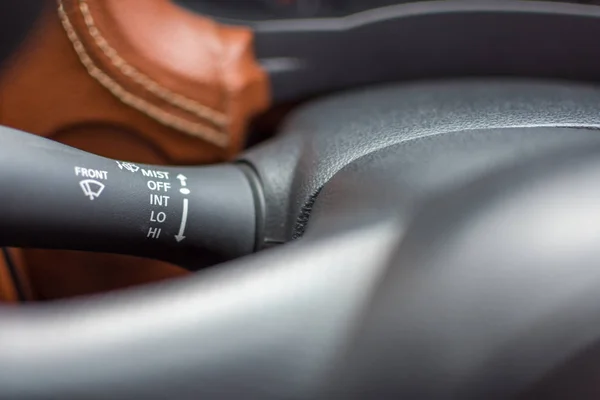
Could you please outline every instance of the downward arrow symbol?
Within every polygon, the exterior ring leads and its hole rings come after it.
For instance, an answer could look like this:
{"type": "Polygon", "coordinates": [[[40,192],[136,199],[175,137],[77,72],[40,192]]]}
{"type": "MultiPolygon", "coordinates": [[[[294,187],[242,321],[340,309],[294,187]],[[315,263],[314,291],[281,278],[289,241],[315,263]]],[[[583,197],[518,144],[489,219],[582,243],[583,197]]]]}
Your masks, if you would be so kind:
{"type": "Polygon", "coordinates": [[[188,210],[188,199],[183,199],[183,209],[182,218],[178,234],[176,235],[175,236],[176,242],[180,242],[186,238],[184,235],[187,220],[188,210]]]}

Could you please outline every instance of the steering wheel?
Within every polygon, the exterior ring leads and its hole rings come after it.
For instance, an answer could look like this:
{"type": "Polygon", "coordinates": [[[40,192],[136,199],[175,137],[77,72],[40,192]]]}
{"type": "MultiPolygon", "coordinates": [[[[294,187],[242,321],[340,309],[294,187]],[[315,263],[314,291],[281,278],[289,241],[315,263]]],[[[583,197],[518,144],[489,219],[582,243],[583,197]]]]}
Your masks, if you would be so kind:
{"type": "Polygon", "coordinates": [[[521,398],[597,398],[600,393],[596,380],[600,331],[599,285],[600,229],[600,90],[591,83],[490,77],[388,84],[335,94],[309,103],[294,112],[277,137],[243,154],[236,162],[208,167],[166,167],[130,163],[100,157],[12,129],[0,127],[0,244],[122,253],[164,259],[197,271],[206,262],[221,264],[181,279],[108,294],[0,309],[0,398],[220,399],[521,398]]]}

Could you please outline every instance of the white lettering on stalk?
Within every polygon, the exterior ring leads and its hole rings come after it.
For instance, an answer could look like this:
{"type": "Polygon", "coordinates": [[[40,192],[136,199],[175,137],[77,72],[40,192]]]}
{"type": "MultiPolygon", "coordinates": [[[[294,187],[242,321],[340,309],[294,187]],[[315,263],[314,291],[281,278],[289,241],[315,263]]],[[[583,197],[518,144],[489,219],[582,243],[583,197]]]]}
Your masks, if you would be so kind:
{"type": "Polygon", "coordinates": [[[171,185],[170,183],[166,182],[153,181],[149,181],[147,182],[147,186],[150,190],[157,191],[163,191],[167,192],[170,189],[171,185]]]}
{"type": "Polygon", "coordinates": [[[161,233],[161,229],[159,228],[149,228],[149,230],[147,236],[148,238],[157,239],[159,238],[161,233]]]}
{"type": "Polygon", "coordinates": [[[169,172],[163,171],[147,170],[142,168],[141,170],[143,175],[147,177],[150,177],[160,179],[169,179],[169,172]]]}
{"type": "Polygon", "coordinates": [[[150,221],[153,222],[163,223],[166,219],[166,213],[162,212],[158,212],[156,215],[154,211],[151,211],[150,221]]]}
{"type": "Polygon", "coordinates": [[[107,171],[92,169],[76,166],[75,168],[74,166],[75,175],[78,176],[90,179],[96,179],[107,180],[107,171]]]}
{"type": "Polygon", "coordinates": [[[168,201],[170,198],[170,196],[159,195],[155,194],[150,194],[150,204],[153,205],[168,207],[168,201]]]}

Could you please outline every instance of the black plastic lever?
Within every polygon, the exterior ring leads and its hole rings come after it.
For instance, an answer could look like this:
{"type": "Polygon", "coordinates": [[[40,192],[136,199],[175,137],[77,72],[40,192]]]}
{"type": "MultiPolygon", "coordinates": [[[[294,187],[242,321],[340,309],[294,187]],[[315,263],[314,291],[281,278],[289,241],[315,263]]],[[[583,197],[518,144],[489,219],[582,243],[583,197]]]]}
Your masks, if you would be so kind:
{"type": "Polygon", "coordinates": [[[232,164],[204,167],[169,167],[137,164],[100,157],[49,140],[8,128],[0,127],[0,246],[55,248],[119,253],[158,258],[181,263],[190,258],[208,263],[222,261],[250,253],[254,250],[256,230],[256,190],[244,166],[232,164]]]}

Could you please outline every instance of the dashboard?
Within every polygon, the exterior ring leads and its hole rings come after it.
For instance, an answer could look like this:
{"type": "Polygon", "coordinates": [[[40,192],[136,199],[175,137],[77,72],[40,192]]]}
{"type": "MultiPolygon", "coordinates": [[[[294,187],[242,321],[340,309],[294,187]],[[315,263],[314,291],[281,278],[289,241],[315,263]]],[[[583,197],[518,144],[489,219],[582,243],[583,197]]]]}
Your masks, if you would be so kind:
{"type": "MultiPolygon", "coordinates": [[[[251,22],[255,21],[279,19],[326,18],[342,17],[369,10],[393,5],[418,2],[420,0],[242,0],[177,0],[178,4],[193,11],[210,16],[217,19],[233,22],[238,21],[246,21],[251,22]]],[[[600,0],[549,0],[555,2],[586,4],[600,4],[600,0]]],[[[541,1],[539,0],[522,0],[526,1],[541,1]]]]}

